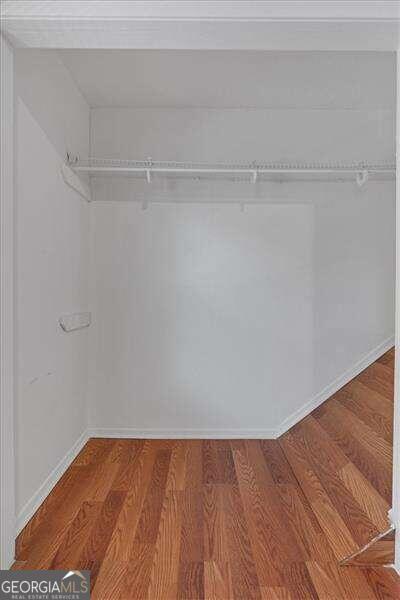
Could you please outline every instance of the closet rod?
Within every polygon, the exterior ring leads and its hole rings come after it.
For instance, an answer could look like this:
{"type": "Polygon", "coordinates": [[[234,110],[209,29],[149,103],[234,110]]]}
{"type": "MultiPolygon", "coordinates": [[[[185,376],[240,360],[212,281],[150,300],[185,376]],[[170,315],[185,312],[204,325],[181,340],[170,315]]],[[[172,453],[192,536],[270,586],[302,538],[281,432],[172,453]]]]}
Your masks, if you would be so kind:
{"type": "Polygon", "coordinates": [[[284,163],[272,163],[251,161],[251,163],[206,163],[167,161],[153,161],[150,157],[146,160],[129,160],[90,158],[85,161],[67,154],[67,164],[77,173],[98,174],[107,173],[113,175],[135,173],[143,174],[149,184],[152,183],[152,174],[191,175],[197,177],[209,175],[243,175],[250,176],[252,182],[256,183],[259,176],[269,174],[317,174],[354,175],[358,185],[362,186],[370,176],[377,174],[395,174],[395,164],[383,163],[352,162],[344,163],[335,162],[327,163],[300,163],[296,164],[284,163]]]}
{"type": "Polygon", "coordinates": [[[71,165],[74,171],[83,172],[112,172],[119,173],[140,172],[144,174],[148,171],[155,173],[209,173],[232,174],[239,173],[243,174],[284,173],[351,173],[355,174],[365,171],[369,173],[395,173],[395,167],[375,168],[348,168],[344,167],[334,168],[258,168],[251,169],[247,168],[215,168],[209,167],[205,168],[179,167],[115,167],[79,166],[71,165]]]}

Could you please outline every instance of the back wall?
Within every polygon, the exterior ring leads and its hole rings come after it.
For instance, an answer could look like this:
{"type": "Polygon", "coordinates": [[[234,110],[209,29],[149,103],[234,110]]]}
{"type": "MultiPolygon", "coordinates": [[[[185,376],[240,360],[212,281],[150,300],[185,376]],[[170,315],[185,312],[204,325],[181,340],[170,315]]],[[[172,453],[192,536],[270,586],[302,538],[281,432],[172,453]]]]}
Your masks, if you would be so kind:
{"type": "MultiPolygon", "coordinates": [[[[336,382],[390,343],[394,330],[394,182],[370,182],[361,189],[352,182],[229,183],[165,182],[117,181],[99,177],[93,181],[92,227],[92,311],[89,424],[101,433],[170,435],[253,436],[271,437],[309,406],[334,388],[336,382]],[[248,200],[262,203],[246,205],[242,213],[240,202],[248,200]],[[149,203],[147,210],[134,199],[149,203]]],[[[393,112],[388,109],[172,109],[96,109],[91,111],[91,153],[98,157],[212,161],[284,160],[289,161],[352,160],[393,161],[393,112]]]]}

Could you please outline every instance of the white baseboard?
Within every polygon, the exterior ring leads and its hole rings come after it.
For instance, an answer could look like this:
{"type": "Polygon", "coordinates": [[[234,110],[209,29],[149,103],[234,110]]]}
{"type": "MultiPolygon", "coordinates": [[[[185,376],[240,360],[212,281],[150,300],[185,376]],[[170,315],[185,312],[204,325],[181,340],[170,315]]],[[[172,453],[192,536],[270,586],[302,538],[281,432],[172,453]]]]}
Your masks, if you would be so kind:
{"type": "Polygon", "coordinates": [[[89,430],[89,437],[114,438],[160,439],[276,439],[276,430],[272,429],[150,429],[118,428],[94,427],[89,430]]]}
{"type": "Polygon", "coordinates": [[[17,536],[35,513],[67,469],[89,439],[88,431],[86,429],[52,471],[40,487],[27,502],[17,516],[16,523],[16,534],[17,536]]]}
{"type": "Polygon", "coordinates": [[[285,419],[277,429],[277,437],[281,436],[334,394],[358,375],[392,347],[394,346],[395,338],[391,336],[365,355],[351,367],[322,390],[298,409],[285,419]]]}

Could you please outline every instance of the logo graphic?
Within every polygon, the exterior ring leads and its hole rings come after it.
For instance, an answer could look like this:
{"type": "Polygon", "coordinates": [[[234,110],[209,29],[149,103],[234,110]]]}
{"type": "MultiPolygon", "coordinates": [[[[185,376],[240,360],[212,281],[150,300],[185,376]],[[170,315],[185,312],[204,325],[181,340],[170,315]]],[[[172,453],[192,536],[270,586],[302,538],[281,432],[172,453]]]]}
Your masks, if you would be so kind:
{"type": "Polygon", "coordinates": [[[47,570],[25,571],[16,571],[0,570],[0,600],[43,600],[44,597],[47,600],[90,600],[90,571],[73,571],[47,570]]]}
{"type": "Polygon", "coordinates": [[[64,580],[74,575],[76,575],[83,579],[84,580],[86,579],[84,575],[83,575],[81,571],[68,571],[66,575],[63,577],[63,581],[64,580]]]}

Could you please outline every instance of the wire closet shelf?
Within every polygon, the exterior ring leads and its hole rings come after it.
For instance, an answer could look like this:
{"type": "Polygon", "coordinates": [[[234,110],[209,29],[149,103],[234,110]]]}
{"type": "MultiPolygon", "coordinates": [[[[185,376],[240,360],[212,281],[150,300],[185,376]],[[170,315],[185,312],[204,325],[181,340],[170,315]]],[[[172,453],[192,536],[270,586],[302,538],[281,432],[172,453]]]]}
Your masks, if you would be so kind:
{"type": "Polygon", "coordinates": [[[371,163],[363,161],[355,162],[289,163],[272,163],[255,161],[244,163],[210,163],[167,161],[156,161],[149,158],[142,160],[134,160],[91,158],[84,160],[67,154],[67,164],[77,173],[85,173],[91,176],[130,176],[146,180],[150,185],[154,179],[164,178],[204,180],[221,179],[254,183],[276,179],[294,179],[298,178],[308,180],[330,179],[337,180],[355,180],[360,187],[369,179],[389,179],[395,177],[395,163],[371,163]]]}

